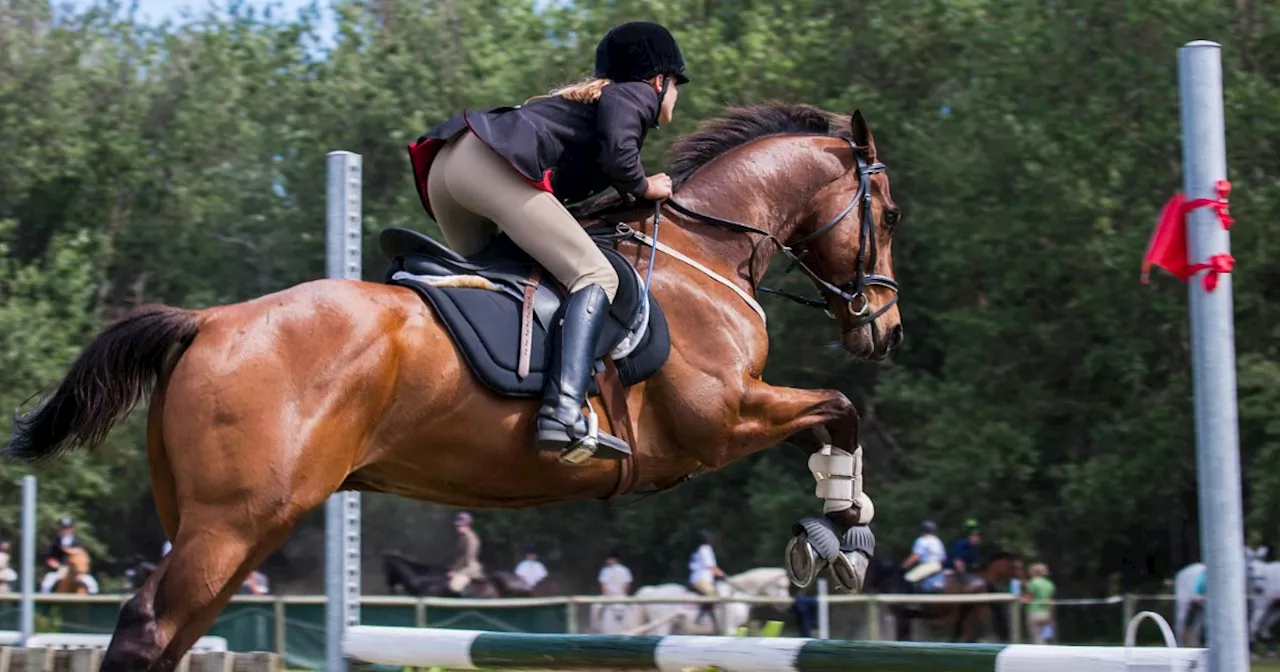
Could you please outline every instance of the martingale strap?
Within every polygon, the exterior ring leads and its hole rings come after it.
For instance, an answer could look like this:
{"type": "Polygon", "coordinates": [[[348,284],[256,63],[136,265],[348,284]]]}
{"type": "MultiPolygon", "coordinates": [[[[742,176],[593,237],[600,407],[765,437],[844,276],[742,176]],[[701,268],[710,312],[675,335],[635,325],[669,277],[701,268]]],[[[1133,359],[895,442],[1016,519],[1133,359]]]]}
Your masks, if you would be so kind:
{"type": "Polygon", "coordinates": [[[767,324],[767,318],[764,309],[753,296],[736,284],[697,261],[664,243],[655,240],[638,231],[633,230],[631,236],[637,241],[674,258],[698,270],[712,279],[733,291],[745,301],[760,318],[763,324],[767,324]]]}

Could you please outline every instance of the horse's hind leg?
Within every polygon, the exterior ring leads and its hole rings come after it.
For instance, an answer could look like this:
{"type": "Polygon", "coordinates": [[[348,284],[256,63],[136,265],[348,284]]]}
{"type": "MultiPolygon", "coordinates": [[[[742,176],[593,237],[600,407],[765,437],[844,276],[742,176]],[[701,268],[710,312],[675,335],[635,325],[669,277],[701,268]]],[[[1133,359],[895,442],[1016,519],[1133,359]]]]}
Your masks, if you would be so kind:
{"type": "MultiPolygon", "coordinates": [[[[123,608],[101,669],[105,672],[141,671],[169,672],[212,623],[252,569],[283,543],[299,518],[325,501],[346,477],[352,449],[343,450],[342,445],[358,445],[358,439],[321,422],[300,433],[279,415],[279,407],[236,408],[238,422],[219,425],[206,417],[210,410],[188,400],[198,397],[184,394],[182,404],[170,393],[165,414],[164,451],[173,488],[171,503],[158,491],[157,502],[173,547],[141,589],[123,608]],[[171,506],[176,508],[177,515],[162,512],[171,506]]],[[[153,480],[165,481],[162,474],[153,474],[153,480]]]]}

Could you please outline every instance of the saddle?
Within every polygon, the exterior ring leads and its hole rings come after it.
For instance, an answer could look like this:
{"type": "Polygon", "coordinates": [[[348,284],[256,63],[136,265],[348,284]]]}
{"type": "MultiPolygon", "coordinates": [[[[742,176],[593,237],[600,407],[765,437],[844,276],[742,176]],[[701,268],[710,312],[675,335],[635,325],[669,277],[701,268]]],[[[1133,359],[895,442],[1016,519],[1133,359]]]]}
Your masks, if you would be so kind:
{"type": "MultiPolygon", "coordinates": [[[[387,228],[379,235],[380,252],[391,262],[383,282],[413,289],[434,309],[477,379],[492,392],[505,397],[540,397],[550,360],[550,333],[568,293],[542,267],[505,235],[498,235],[487,247],[470,257],[461,256],[425,234],[402,228],[387,228]]],[[[602,394],[602,380],[614,379],[624,388],[651,378],[665,364],[670,352],[670,337],[664,313],[652,294],[643,297],[643,281],[633,266],[608,241],[614,227],[589,231],[619,276],[619,287],[596,349],[596,374],[588,395],[602,394]]]]}

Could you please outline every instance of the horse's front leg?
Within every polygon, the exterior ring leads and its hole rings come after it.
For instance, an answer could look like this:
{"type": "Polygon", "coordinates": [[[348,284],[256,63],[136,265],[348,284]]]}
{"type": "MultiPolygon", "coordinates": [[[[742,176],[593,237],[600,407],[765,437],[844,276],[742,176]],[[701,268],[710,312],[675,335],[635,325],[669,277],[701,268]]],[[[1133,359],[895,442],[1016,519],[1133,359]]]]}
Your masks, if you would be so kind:
{"type": "Polygon", "coordinates": [[[862,454],[857,442],[859,418],[855,407],[843,393],[830,390],[805,390],[772,387],[761,383],[747,392],[741,429],[752,438],[771,441],[770,445],[789,439],[810,451],[808,465],[817,482],[816,496],[824,500],[823,518],[804,518],[792,528],[795,536],[787,546],[786,566],[790,580],[800,588],[809,585],[824,566],[829,568],[838,590],[854,593],[861,591],[874,549],[874,537],[869,526],[874,514],[874,506],[862,487],[862,454]]]}

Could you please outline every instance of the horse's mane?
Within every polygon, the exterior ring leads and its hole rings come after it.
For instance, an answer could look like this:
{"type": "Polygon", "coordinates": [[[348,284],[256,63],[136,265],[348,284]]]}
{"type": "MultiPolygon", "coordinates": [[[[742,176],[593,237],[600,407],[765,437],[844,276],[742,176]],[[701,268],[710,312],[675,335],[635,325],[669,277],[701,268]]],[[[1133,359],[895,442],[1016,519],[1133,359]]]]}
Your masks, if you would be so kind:
{"type": "Polygon", "coordinates": [[[384,563],[389,560],[394,560],[406,565],[416,571],[427,574],[436,573],[441,573],[447,571],[441,566],[427,563],[410,557],[399,551],[393,550],[384,552],[384,563]]]}
{"type": "Polygon", "coordinates": [[[713,160],[729,151],[766,136],[786,134],[813,134],[847,138],[851,136],[850,118],[825,111],[812,105],[772,101],[761,104],[727,108],[721,115],[703,121],[697,130],[678,139],[668,151],[668,172],[676,189],[695,172],[713,160]]]}
{"type": "MultiPolygon", "coordinates": [[[[704,120],[695,131],[678,138],[668,150],[668,175],[672,178],[673,190],[678,189],[695,172],[716,158],[732,150],[764,137],[788,134],[824,135],[845,138],[851,137],[850,117],[838,115],[807,104],[772,101],[759,104],[726,108],[720,115],[704,120]]],[[[575,206],[570,211],[581,220],[597,217],[616,208],[627,208],[626,200],[616,194],[609,194],[575,206]]]]}

